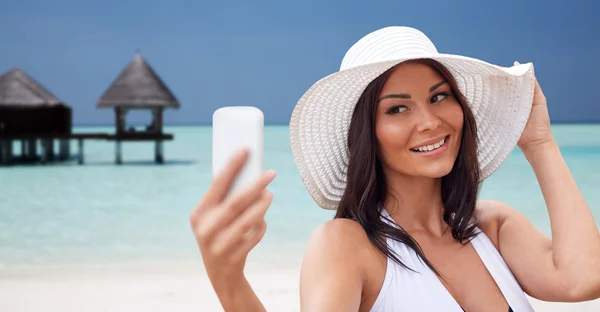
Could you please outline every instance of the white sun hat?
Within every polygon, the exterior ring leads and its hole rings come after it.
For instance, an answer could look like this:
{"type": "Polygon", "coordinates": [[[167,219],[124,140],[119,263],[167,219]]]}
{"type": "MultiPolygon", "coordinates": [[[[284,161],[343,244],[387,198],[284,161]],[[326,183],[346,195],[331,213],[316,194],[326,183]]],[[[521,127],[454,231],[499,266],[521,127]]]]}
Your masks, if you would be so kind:
{"type": "Polygon", "coordinates": [[[289,128],[292,153],[300,172],[301,177],[311,196],[320,207],[327,209],[336,209],[346,186],[346,179],[349,157],[347,137],[351,118],[358,100],[369,83],[395,65],[408,60],[429,58],[438,61],[448,69],[455,79],[459,89],[464,95],[474,115],[477,124],[478,162],[481,169],[481,180],[490,176],[502,163],[516,146],[529,116],[534,92],[535,81],[533,65],[529,63],[506,68],[465,56],[438,53],[437,49],[427,36],[419,30],[410,27],[394,26],[376,30],[357,41],[345,54],[339,71],[323,78],[310,87],[299,100],[292,113],[289,128]]]}

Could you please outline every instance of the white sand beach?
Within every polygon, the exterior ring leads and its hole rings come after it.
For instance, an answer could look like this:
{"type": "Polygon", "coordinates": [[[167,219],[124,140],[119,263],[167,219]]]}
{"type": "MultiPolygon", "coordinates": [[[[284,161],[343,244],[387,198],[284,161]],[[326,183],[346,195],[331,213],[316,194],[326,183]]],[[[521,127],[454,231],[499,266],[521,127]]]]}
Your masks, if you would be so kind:
{"type": "MultiPolygon", "coordinates": [[[[201,267],[191,267],[188,263],[177,266],[171,266],[158,269],[135,269],[123,267],[116,268],[107,266],[94,268],[94,272],[82,270],[69,270],[69,274],[56,274],[59,270],[52,270],[44,273],[39,271],[30,276],[19,274],[4,276],[0,279],[0,312],[57,311],[65,312],[76,311],[167,311],[171,312],[184,311],[223,311],[204,272],[201,267]]],[[[291,268],[266,269],[249,267],[247,277],[263,301],[268,311],[299,311],[298,284],[299,266],[291,268]]],[[[581,303],[549,303],[531,299],[535,310],[545,312],[593,312],[600,311],[600,300],[581,303]]]]}
{"type": "MultiPolygon", "coordinates": [[[[55,267],[48,272],[37,272],[31,275],[16,274],[0,277],[0,312],[53,311],[94,311],[223,311],[202,268],[190,268],[186,263],[179,267],[145,269],[120,267],[94,267],[71,269],[61,276],[55,267]]],[[[298,288],[299,270],[278,270],[269,272],[258,269],[246,275],[267,307],[268,311],[299,311],[298,288]]]]}

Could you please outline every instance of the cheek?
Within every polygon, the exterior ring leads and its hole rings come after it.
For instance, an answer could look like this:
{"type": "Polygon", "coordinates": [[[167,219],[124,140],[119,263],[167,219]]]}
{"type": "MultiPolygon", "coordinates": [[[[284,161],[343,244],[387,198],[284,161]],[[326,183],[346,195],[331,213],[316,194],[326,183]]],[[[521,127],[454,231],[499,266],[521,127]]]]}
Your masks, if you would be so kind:
{"type": "Polygon", "coordinates": [[[464,120],[464,114],[461,105],[457,101],[453,101],[453,103],[447,103],[450,105],[445,105],[440,112],[443,118],[448,125],[452,128],[458,132],[462,131],[464,120]]]}
{"type": "Polygon", "coordinates": [[[400,149],[405,149],[407,145],[411,126],[397,120],[390,120],[393,118],[383,118],[376,124],[376,134],[381,152],[384,156],[400,149]]]}

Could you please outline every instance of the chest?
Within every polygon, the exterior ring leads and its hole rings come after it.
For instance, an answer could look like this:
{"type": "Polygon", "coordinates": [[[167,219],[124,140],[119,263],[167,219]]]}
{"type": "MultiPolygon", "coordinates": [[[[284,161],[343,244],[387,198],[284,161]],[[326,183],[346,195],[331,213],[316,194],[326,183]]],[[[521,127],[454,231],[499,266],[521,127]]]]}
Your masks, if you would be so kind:
{"type": "Polygon", "coordinates": [[[438,272],[440,276],[434,276],[447,294],[461,307],[469,312],[484,311],[494,311],[505,312],[509,310],[509,305],[493,277],[471,243],[462,244],[452,239],[441,240],[418,237],[416,239],[428,260],[438,272]]]}

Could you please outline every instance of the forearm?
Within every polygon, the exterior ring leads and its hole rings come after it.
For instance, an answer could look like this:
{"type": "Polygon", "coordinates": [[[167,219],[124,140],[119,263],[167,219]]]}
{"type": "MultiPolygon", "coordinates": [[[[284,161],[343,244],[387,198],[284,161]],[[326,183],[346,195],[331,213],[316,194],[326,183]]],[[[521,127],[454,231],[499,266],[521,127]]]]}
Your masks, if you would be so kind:
{"type": "Polygon", "coordinates": [[[240,311],[247,312],[266,312],[266,310],[245,277],[232,285],[223,285],[219,287],[214,287],[220,302],[225,312],[236,312],[240,311]]]}
{"type": "Polygon", "coordinates": [[[555,268],[566,278],[573,279],[574,285],[591,277],[600,277],[600,234],[586,203],[560,152],[558,145],[553,139],[522,150],[532,166],[537,178],[546,203],[551,223],[553,255],[555,268]]]}

